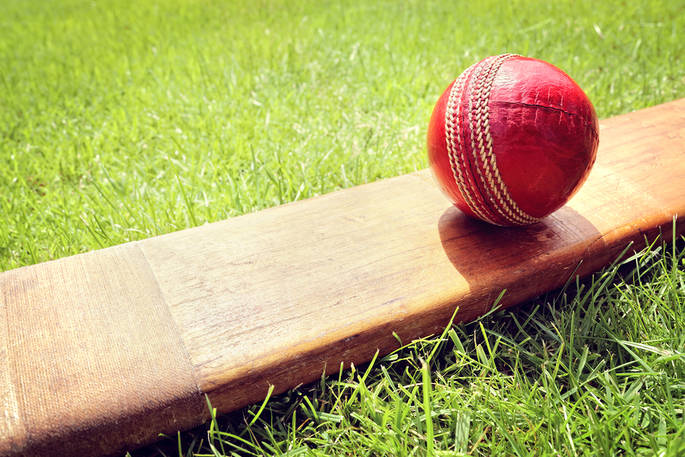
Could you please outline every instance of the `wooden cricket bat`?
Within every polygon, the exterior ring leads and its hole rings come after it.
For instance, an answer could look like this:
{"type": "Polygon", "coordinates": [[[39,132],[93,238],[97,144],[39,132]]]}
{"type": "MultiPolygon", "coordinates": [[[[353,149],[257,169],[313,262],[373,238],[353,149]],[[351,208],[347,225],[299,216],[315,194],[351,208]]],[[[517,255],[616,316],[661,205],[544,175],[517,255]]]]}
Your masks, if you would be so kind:
{"type": "MultiPolygon", "coordinates": [[[[336,371],[344,364],[367,362],[378,349],[382,355],[398,347],[393,331],[405,342],[439,331],[447,324],[456,307],[458,321],[467,321],[489,310],[494,300],[506,289],[501,305],[510,306],[560,286],[577,275],[588,275],[613,261],[630,242],[634,251],[659,235],[670,240],[676,217],[685,213],[685,99],[601,121],[598,160],[585,186],[565,207],[536,225],[523,228],[498,228],[466,218],[441,195],[427,170],[203,226],[41,264],[0,273],[0,456],[116,454],[155,440],[159,433],[190,428],[208,419],[204,394],[223,413],[265,398],[271,384],[276,393],[336,371]]],[[[675,234],[685,232],[685,218],[676,218],[675,234]]]]}

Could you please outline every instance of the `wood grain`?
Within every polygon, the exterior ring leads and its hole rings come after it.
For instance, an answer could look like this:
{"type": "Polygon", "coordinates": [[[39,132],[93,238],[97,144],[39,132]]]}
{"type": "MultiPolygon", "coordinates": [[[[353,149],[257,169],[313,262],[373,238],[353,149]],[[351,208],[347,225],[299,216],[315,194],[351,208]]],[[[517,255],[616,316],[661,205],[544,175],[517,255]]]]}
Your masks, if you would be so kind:
{"type": "MultiPolygon", "coordinates": [[[[153,333],[165,328],[179,343],[169,344],[187,356],[186,390],[200,389],[220,411],[228,411],[264,398],[271,384],[277,393],[348,365],[369,360],[378,349],[383,354],[398,346],[394,331],[403,341],[440,331],[458,306],[457,320],[470,320],[488,310],[499,293],[506,288],[503,305],[510,306],[562,285],[576,274],[585,275],[610,263],[631,241],[636,250],[658,235],[671,238],[674,216],[685,214],[685,99],[600,122],[600,146],[597,163],[584,187],[568,205],[533,227],[503,229],[465,218],[441,195],[427,170],[212,224],[63,260],[72,280],[63,282],[64,270],[44,264],[0,274],[0,404],[7,420],[0,428],[0,454],[26,439],[26,424],[42,402],[54,402],[53,393],[18,379],[39,379],[47,367],[23,359],[49,357],[26,347],[46,348],[46,337],[60,347],[50,356],[59,371],[71,363],[70,351],[77,349],[87,361],[98,355],[74,344],[78,336],[66,330],[78,315],[81,332],[97,334],[116,321],[145,321],[151,301],[161,303],[173,326],[163,319],[157,307],[153,333]],[[52,307],[97,309],[90,314],[61,311],[63,328],[26,316],[36,308],[48,310],[52,307]],[[20,286],[19,277],[40,278],[39,285],[52,291],[36,297],[20,286]],[[51,328],[49,335],[22,327],[51,328]],[[122,269],[130,280],[115,280],[122,269]],[[130,317],[114,319],[118,312],[130,317]]],[[[141,376],[134,370],[103,373],[78,364],[71,369],[78,385],[97,384],[106,375],[125,390],[118,398],[130,403],[125,411],[164,411],[153,387],[129,395],[141,376]]],[[[43,431],[43,440],[58,436],[62,439],[95,423],[110,426],[110,433],[120,433],[120,442],[136,445],[150,428],[172,424],[155,423],[135,439],[117,421],[92,408],[70,409],[67,397],[61,414],[76,422],[62,430],[43,431]]],[[[166,357],[164,345],[149,343],[149,338],[123,339],[108,350],[147,362],[166,357]]],[[[193,410],[180,428],[203,420],[203,413],[193,410]]],[[[678,218],[674,229],[679,235],[685,231],[685,218],[678,218]]]]}

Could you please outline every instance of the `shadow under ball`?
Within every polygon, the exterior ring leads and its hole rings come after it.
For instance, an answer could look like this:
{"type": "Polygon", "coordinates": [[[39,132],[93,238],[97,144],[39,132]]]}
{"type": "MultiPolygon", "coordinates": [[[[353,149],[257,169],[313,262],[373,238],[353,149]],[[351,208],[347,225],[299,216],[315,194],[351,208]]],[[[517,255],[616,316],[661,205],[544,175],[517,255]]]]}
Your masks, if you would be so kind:
{"type": "Polygon", "coordinates": [[[465,70],[444,92],[434,108],[428,128],[427,143],[429,162],[439,186],[455,206],[467,214],[496,225],[512,226],[533,224],[564,205],[585,181],[595,160],[598,143],[598,120],[593,106],[581,88],[562,70],[544,61],[511,54],[487,57],[465,70]]]}

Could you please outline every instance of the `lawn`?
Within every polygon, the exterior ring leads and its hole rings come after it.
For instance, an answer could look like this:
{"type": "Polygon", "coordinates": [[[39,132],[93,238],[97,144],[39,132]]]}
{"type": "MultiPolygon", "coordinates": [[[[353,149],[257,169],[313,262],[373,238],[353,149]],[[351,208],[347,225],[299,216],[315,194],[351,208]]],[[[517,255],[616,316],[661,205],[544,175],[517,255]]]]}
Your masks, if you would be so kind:
{"type": "MultiPolygon", "coordinates": [[[[433,104],[450,81],[469,65],[488,55],[514,52],[550,61],[567,71],[588,94],[601,118],[685,97],[685,4],[679,1],[579,2],[309,1],[55,1],[1,0],[0,25],[0,271],[178,230],[426,167],[425,130],[433,104]]],[[[652,248],[592,277],[506,313],[502,312],[415,344],[362,368],[299,389],[214,422],[211,426],[181,436],[181,454],[354,455],[685,455],[685,249],[683,243],[664,244],[657,240],[652,248]]],[[[163,455],[152,446],[133,455],[163,455]]]]}

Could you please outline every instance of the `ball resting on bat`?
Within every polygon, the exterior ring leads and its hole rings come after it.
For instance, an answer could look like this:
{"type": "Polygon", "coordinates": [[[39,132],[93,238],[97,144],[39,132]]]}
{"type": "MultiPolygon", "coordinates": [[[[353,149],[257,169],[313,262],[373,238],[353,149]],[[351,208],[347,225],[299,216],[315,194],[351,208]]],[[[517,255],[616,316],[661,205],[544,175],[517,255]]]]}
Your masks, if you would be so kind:
{"type": "Polygon", "coordinates": [[[441,188],[454,205],[467,214],[496,225],[512,226],[533,224],[564,205],[585,181],[595,160],[598,143],[598,122],[594,108],[583,90],[562,70],[544,61],[512,54],[487,57],[471,66],[449,85],[436,104],[428,127],[427,146],[430,165],[441,188]]]}

